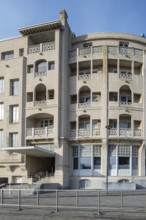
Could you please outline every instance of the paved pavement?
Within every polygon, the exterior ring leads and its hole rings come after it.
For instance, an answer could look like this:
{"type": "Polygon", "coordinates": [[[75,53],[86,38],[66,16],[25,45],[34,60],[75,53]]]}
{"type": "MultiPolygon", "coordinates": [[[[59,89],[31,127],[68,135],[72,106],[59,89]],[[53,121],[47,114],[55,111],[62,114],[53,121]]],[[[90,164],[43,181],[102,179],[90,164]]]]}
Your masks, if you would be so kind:
{"type": "Polygon", "coordinates": [[[92,190],[90,191],[82,191],[64,190],[66,191],[61,190],[56,193],[56,191],[50,191],[46,193],[33,195],[29,193],[25,192],[21,193],[20,200],[18,191],[5,191],[0,193],[0,220],[22,220],[26,219],[31,220],[47,220],[51,219],[60,220],[80,220],[84,219],[88,220],[99,219],[116,219],[114,220],[122,219],[126,220],[130,219],[141,220],[146,219],[146,191],[136,191],[124,192],[114,191],[108,192],[100,191],[102,192],[92,190]],[[19,207],[21,210],[17,211],[19,207]],[[59,207],[56,209],[56,205],[59,207]],[[58,212],[55,211],[58,210],[58,212]]]}

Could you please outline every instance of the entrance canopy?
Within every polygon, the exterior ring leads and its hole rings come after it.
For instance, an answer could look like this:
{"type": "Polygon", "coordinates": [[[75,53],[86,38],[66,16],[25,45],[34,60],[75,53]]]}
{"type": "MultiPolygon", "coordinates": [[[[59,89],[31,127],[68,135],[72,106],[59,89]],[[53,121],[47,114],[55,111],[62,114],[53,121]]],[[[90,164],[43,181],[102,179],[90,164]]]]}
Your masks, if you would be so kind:
{"type": "Polygon", "coordinates": [[[35,157],[54,157],[55,153],[54,152],[40,147],[32,146],[25,146],[23,147],[15,147],[3,148],[4,151],[9,151],[11,153],[15,152],[16,153],[23,154],[35,157]]]}

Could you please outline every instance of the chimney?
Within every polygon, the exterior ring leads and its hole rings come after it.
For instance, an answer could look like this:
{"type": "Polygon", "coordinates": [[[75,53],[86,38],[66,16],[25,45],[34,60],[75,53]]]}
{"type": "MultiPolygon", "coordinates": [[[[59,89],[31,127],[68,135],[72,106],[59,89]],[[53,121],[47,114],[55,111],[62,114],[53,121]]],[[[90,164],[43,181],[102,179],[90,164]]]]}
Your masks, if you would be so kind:
{"type": "Polygon", "coordinates": [[[66,9],[64,9],[60,11],[60,19],[62,24],[65,25],[66,25],[68,16],[65,10],[66,9]]]}

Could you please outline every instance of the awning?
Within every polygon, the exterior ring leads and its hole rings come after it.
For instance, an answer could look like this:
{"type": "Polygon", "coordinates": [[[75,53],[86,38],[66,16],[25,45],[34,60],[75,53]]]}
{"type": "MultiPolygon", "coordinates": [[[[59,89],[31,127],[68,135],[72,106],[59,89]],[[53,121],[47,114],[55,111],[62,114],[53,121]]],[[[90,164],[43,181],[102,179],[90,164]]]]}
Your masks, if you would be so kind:
{"type": "Polygon", "coordinates": [[[17,153],[27,155],[35,157],[54,157],[55,153],[52,151],[42,148],[34,146],[23,146],[25,147],[21,146],[23,147],[15,147],[3,148],[4,151],[9,151],[10,153],[14,153],[12,152],[17,153]]]}
{"type": "Polygon", "coordinates": [[[60,21],[55,21],[53,22],[45,23],[37,25],[27,27],[19,29],[19,32],[24,36],[25,36],[41,32],[53,30],[60,29],[62,26],[60,21]]]}

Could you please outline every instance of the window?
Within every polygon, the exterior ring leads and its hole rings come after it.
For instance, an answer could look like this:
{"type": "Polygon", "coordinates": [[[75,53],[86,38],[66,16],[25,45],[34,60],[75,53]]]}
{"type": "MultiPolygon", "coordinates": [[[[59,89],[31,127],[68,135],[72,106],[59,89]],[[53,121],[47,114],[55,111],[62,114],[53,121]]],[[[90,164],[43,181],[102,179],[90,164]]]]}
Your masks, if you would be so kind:
{"type": "Polygon", "coordinates": [[[73,169],[76,170],[78,169],[78,155],[79,157],[78,152],[79,154],[78,150],[78,146],[74,146],[73,149],[73,169]]]}
{"type": "Polygon", "coordinates": [[[55,68],[55,63],[56,62],[52,61],[50,62],[49,63],[49,67],[48,65],[49,70],[54,70],[55,68]]]}
{"type": "Polygon", "coordinates": [[[27,95],[27,102],[32,102],[33,100],[33,93],[32,92],[28,92],[27,95]]]}
{"type": "Polygon", "coordinates": [[[19,80],[17,79],[15,80],[11,80],[10,83],[10,95],[15,96],[17,96],[19,91],[19,80]]]}
{"type": "Polygon", "coordinates": [[[79,125],[79,129],[89,129],[90,127],[90,122],[88,121],[82,121],[84,122],[80,122],[79,125]]]}
{"type": "Polygon", "coordinates": [[[46,61],[42,61],[37,64],[37,68],[36,71],[39,72],[46,72],[47,68],[46,69],[47,65],[47,62],[46,61]]]}
{"type": "Polygon", "coordinates": [[[91,169],[91,146],[80,146],[80,169],[91,169]]]}
{"type": "Polygon", "coordinates": [[[4,104],[2,103],[0,103],[0,120],[3,120],[4,118],[4,104]]]}
{"type": "Polygon", "coordinates": [[[19,121],[19,106],[10,106],[10,122],[13,123],[18,123],[19,121]]]}
{"type": "Polygon", "coordinates": [[[70,104],[76,104],[77,102],[77,95],[71,95],[70,98],[70,104]]]}
{"type": "Polygon", "coordinates": [[[92,93],[92,102],[99,102],[100,101],[101,93],[97,92],[99,93],[92,93]]]}
{"type": "Polygon", "coordinates": [[[118,96],[117,92],[110,92],[109,95],[109,101],[117,101],[119,99],[117,98],[118,96]]]}
{"type": "Polygon", "coordinates": [[[53,126],[53,119],[42,119],[40,123],[41,123],[41,127],[47,127],[52,128],[53,126]]]}
{"type": "Polygon", "coordinates": [[[73,154],[73,169],[76,170],[80,169],[81,170],[87,170],[92,168],[93,169],[101,169],[101,147],[100,145],[96,145],[90,146],[86,145],[88,146],[73,146],[72,150],[73,154]],[[92,153],[93,151],[93,155],[92,153]]]}
{"type": "Polygon", "coordinates": [[[20,49],[19,50],[19,55],[20,57],[24,55],[24,49],[22,48],[20,49]]]}
{"type": "Polygon", "coordinates": [[[3,93],[4,91],[4,78],[0,78],[0,93],[3,93]]]}
{"type": "Polygon", "coordinates": [[[120,99],[121,102],[124,102],[131,103],[131,96],[121,96],[120,99]]]}
{"type": "Polygon", "coordinates": [[[115,119],[110,119],[109,122],[109,126],[110,124],[111,128],[117,128],[117,120],[115,119]]]}
{"type": "Polygon", "coordinates": [[[34,72],[34,68],[33,65],[28,65],[27,68],[27,73],[33,73],[34,72]]]}
{"type": "MultiPolygon", "coordinates": [[[[137,146],[133,146],[132,151],[132,170],[136,170],[138,173],[138,153],[139,147],[137,146]]],[[[136,172],[135,174],[137,174],[136,172]]]]}
{"type": "Polygon", "coordinates": [[[0,148],[4,147],[3,146],[3,131],[4,130],[0,129],[0,148]]]}
{"type": "Polygon", "coordinates": [[[117,73],[117,69],[113,69],[113,73],[117,73]]]}
{"type": "Polygon", "coordinates": [[[84,180],[80,180],[79,183],[79,189],[84,189],[92,187],[91,186],[91,181],[87,179],[82,179],[84,180]]]}
{"type": "Polygon", "coordinates": [[[83,47],[91,47],[92,46],[92,42],[86,42],[88,43],[83,43],[83,47]]]}
{"type": "Polygon", "coordinates": [[[125,145],[121,146],[121,144],[118,148],[118,168],[121,169],[130,169],[130,146],[123,146],[125,145]]]}
{"type": "Polygon", "coordinates": [[[18,145],[18,133],[10,133],[10,147],[17,147],[18,145]]]}
{"type": "Polygon", "coordinates": [[[48,90],[48,99],[54,99],[54,90],[48,90]]]}
{"type": "Polygon", "coordinates": [[[12,59],[14,56],[14,52],[13,51],[9,51],[7,52],[3,52],[1,55],[1,59],[4,60],[12,59]]]}
{"type": "Polygon", "coordinates": [[[127,42],[119,42],[119,46],[122,47],[128,47],[129,43],[127,42]]]}
{"type": "Polygon", "coordinates": [[[101,169],[101,146],[95,145],[93,147],[93,158],[94,156],[93,163],[93,168],[96,169],[101,169]]]}
{"type": "Polygon", "coordinates": [[[141,95],[142,94],[134,94],[134,102],[137,103],[141,103],[142,102],[141,95]]]}
{"type": "Polygon", "coordinates": [[[80,96],[79,103],[90,103],[91,101],[90,96],[82,96],[81,98],[80,96]]]}
{"type": "Polygon", "coordinates": [[[116,146],[114,145],[109,145],[109,168],[110,170],[115,169],[116,169],[116,146]]]}

